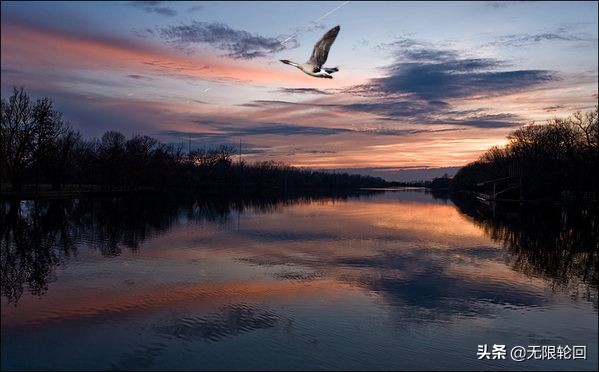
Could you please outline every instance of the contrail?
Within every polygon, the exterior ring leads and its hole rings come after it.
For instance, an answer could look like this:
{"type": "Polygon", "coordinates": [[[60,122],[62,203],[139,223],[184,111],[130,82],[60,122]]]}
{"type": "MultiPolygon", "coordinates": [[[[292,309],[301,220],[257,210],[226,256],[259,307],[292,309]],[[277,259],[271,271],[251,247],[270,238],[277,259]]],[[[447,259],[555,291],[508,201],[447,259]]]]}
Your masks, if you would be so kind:
{"type": "Polygon", "coordinates": [[[340,5],[322,16],[315,21],[313,22],[317,22],[329,15],[341,8],[350,2],[351,1],[346,1],[340,5]]]}
{"type": "MultiPolygon", "coordinates": [[[[316,23],[325,18],[331,14],[338,10],[349,3],[351,2],[348,0],[343,3],[335,8],[326,13],[314,21],[309,22],[312,23],[316,23]]],[[[289,37],[285,39],[282,43],[283,44],[285,43],[296,36],[297,36],[298,32],[296,32],[289,37]]]]}

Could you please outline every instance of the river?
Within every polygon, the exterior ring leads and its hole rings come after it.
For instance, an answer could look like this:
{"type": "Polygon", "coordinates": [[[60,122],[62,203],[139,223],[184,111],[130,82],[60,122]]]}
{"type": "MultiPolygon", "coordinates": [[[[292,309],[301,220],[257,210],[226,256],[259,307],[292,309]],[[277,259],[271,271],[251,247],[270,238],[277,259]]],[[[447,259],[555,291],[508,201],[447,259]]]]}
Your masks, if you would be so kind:
{"type": "Polygon", "coordinates": [[[472,200],[451,201],[422,190],[371,191],[343,197],[299,197],[282,199],[234,200],[138,196],[39,201],[4,201],[0,212],[2,281],[1,316],[1,370],[26,369],[148,369],[203,370],[234,369],[505,370],[597,370],[599,217],[596,209],[585,207],[487,206],[472,200]],[[551,353],[536,354],[536,346],[548,352],[558,347],[577,347],[578,356],[550,359],[551,353]],[[519,345],[530,351],[531,359],[512,361],[511,350],[519,345]],[[494,352],[488,359],[482,351],[485,345],[490,353],[494,345],[505,345],[506,355],[494,352]]]}

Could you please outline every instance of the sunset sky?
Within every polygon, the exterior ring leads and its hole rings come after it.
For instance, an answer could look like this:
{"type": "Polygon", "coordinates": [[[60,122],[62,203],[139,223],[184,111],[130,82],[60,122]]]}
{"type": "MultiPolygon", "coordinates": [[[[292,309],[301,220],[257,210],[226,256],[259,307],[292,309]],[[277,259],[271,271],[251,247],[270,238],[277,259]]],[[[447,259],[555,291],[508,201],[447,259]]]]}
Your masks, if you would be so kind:
{"type": "Polygon", "coordinates": [[[522,124],[591,109],[597,104],[598,78],[597,2],[262,2],[1,2],[1,97],[6,98],[15,86],[22,86],[34,97],[51,96],[67,121],[87,138],[98,137],[108,130],[117,130],[128,136],[145,133],[168,143],[183,143],[198,148],[242,142],[245,160],[277,160],[301,167],[348,170],[382,176],[389,180],[406,179],[410,169],[462,166],[478,157],[488,147],[505,143],[507,133],[522,124]],[[307,61],[315,42],[331,27],[342,26],[325,65],[339,68],[333,79],[316,79],[278,60],[307,61]]]}

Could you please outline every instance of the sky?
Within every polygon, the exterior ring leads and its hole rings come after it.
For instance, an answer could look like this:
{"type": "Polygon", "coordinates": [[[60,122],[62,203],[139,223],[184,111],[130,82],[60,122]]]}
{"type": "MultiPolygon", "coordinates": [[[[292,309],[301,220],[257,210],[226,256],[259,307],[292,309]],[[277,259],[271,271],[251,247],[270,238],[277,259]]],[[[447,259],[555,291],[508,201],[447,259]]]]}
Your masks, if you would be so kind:
{"type": "Polygon", "coordinates": [[[166,143],[180,143],[193,148],[208,148],[224,144],[238,147],[241,140],[243,158],[250,162],[268,160],[281,161],[297,167],[340,170],[380,176],[388,180],[419,179],[450,172],[476,159],[489,147],[507,143],[506,135],[521,125],[592,109],[598,101],[598,2],[368,2],[350,1],[316,2],[167,2],[155,1],[119,2],[1,2],[1,94],[8,98],[14,86],[23,86],[32,97],[51,97],[66,120],[86,138],[97,138],[110,129],[127,135],[151,135],[166,143]],[[309,58],[314,44],[330,27],[342,26],[325,65],[339,68],[332,79],[317,79],[279,61],[285,59],[301,63],[309,58]]]}

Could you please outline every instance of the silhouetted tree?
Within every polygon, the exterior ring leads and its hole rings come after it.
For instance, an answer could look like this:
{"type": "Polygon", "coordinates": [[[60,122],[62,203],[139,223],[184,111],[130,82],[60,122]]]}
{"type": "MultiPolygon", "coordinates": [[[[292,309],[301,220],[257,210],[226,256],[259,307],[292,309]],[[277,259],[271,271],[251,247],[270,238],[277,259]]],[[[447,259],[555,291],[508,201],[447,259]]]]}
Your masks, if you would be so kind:
{"type": "Polygon", "coordinates": [[[24,183],[37,185],[41,183],[50,183],[55,191],[66,185],[93,185],[92,190],[115,192],[141,190],[162,190],[175,187],[215,193],[240,192],[263,193],[284,193],[299,189],[324,190],[346,190],[358,188],[387,186],[384,180],[372,177],[298,169],[279,162],[270,161],[247,164],[243,162],[233,163],[235,149],[231,146],[221,146],[190,151],[185,157],[181,146],[163,144],[151,137],[138,135],[128,139],[118,131],[108,131],[98,140],[82,140],[81,135],[64,124],[61,114],[53,109],[52,101],[45,98],[32,103],[24,90],[15,88],[12,96],[6,101],[2,98],[2,128],[0,139],[0,176],[11,181],[14,191],[19,191],[24,183]]]}
{"type": "Polygon", "coordinates": [[[442,177],[434,178],[431,183],[430,187],[434,189],[447,189],[450,187],[451,179],[448,175],[449,174],[444,174],[442,177]]]}
{"type": "Polygon", "coordinates": [[[75,147],[81,140],[80,134],[71,129],[67,129],[64,133],[54,141],[49,143],[45,155],[38,160],[51,183],[54,190],[61,189],[67,178],[72,178],[72,168],[75,163],[74,152],[75,147]]]}
{"type": "Polygon", "coordinates": [[[25,172],[31,167],[36,165],[36,178],[38,178],[40,161],[48,154],[53,144],[67,129],[62,120],[62,114],[54,110],[52,101],[48,98],[38,99],[34,104],[22,87],[20,90],[14,87],[12,96],[7,100],[1,99],[1,123],[0,156],[6,177],[11,181],[13,190],[17,191],[21,189],[25,172]]]}
{"type": "Polygon", "coordinates": [[[530,198],[546,197],[555,198],[565,191],[580,195],[585,192],[599,192],[599,182],[596,176],[599,172],[599,145],[597,123],[597,106],[594,111],[585,114],[577,113],[566,119],[553,119],[544,124],[530,124],[517,129],[508,136],[509,142],[504,148],[492,147],[475,162],[471,163],[459,170],[453,179],[452,185],[455,190],[476,190],[479,183],[511,176],[521,178],[523,196],[530,198]]]}

